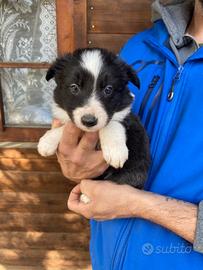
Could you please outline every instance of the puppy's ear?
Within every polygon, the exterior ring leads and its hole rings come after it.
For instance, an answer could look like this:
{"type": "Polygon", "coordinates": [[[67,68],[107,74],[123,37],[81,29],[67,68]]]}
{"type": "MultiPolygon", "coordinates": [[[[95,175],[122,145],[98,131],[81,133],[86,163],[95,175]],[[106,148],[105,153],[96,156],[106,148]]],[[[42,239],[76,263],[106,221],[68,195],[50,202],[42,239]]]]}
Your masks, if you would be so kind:
{"type": "Polygon", "coordinates": [[[62,71],[65,66],[72,61],[73,56],[71,55],[73,54],[67,54],[61,57],[56,59],[56,60],[48,70],[46,76],[46,80],[48,81],[54,77],[61,71],[62,71]]]}
{"type": "Polygon", "coordinates": [[[55,64],[53,64],[48,70],[46,76],[46,80],[48,81],[53,78],[56,74],[55,64]]]}
{"type": "Polygon", "coordinates": [[[131,66],[127,65],[126,66],[126,70],[127,76],[129,81],[135,85],[139,90],[140,88],[140,81],[136,73],[131,66]]]}

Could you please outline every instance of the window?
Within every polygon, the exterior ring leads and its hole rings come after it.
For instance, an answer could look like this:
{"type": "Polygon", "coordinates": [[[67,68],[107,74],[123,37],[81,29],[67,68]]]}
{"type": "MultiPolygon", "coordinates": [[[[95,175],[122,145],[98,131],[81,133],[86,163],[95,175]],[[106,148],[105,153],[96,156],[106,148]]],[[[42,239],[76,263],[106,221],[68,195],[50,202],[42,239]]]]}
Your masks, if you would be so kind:
{"type": "MultiPolygon", "coordinates": [[[[74,1],[66,0],[4,0],[0,2],[0,67],[0,129],[0,140],[23,141],[34,141],[38,139],[44,131],[44,129],[50,125],[51,119],[51,98],[55,84],[53,80],[48,83],[45,80],[46,71],[57,55],[74,50],[74,37],[73,30],[74,24],[73,17],[74,1]]],[[[80,8],[80,0],[76,3],[80,8]]]]}

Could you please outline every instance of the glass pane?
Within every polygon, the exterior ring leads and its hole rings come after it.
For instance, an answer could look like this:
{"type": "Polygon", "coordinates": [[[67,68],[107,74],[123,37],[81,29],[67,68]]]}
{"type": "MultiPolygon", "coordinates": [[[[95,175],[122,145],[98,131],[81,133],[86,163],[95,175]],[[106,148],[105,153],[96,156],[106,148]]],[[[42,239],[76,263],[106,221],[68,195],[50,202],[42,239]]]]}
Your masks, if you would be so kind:
{"type": "MultiPolygon", "coordinates": [[[[25,62],[51,62],[56,58],[57,54],[56,29],[56,9],[54,0],[0,0],[0,61],[25,62]]],[[[53,90],[53,82],[47,83],[44,78],[46,70],[16,69],[3,69],[1,72],[1,82],[3,90],[3,96],[5,112],[5,120],[7,126],[17,125],[22,127],[29,126],[36,126],[47,125],[51,121],[50,110],[50,97],[53,90]]]]}
{"type": "Polygon", "coordinates": [[[56,15],[55,0],[0,0],[0,53],[1,61],[28,62],[40,62],[44,61],[51,62],[56,56],[56,15]]]}
{"type": "Polygon", "coordinates": [[[3,96],[4,109],[5,113],[5,118],[6,126],[33,127],[45,126],[51,124],[51,103],[53,92],[55,85],[55,83],[52,79],[49,83],[45,80],[46,70],[20,69],[1,69],[1,85],[3,96]]]}

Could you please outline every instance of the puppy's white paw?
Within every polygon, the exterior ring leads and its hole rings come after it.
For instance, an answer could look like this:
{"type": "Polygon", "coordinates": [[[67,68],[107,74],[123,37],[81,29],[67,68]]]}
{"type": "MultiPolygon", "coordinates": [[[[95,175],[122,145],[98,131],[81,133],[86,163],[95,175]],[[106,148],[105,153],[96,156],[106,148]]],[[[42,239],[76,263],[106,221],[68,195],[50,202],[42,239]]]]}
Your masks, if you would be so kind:
{"type": "Polygon", "coordinates": [[[46,157],[46,156],[50,156],[56,153],[56,152],[58,145],[58,141],[56,141],[54,136],[53,135],[53,130],[50,130],[46,132],[44,136],[40,138],[37,148],[40,155],[46,157]]]}
{"type": "Polygon", "coordinates": [[[128,149],[126,145],[126,132],[125,128],[120,122],[116,121],[110,121],[107,126],[106,126],[102,129],[99,132],[99,136],[104,159],[108,164],[117,169],[118,168],[122,168],[124,164],[128,158],[128,149]]]}
{"type": "Polygon", "coordinates": [[[114,143],[115,144],[108,145],[104,145],[102,146],[102,150],[104,158],[107,163],[108,164],[117,169],[120,168],[122,168],[124,164],[128,158],[128,149],[126,145],[125,144],[121,146],[114,143]]]}
{"type": "Polygon", "coordinates": [[[80,197],[80,201],[86,204],[87,204],[91,202],[90,198],[86,195],[85,194],[81,194],[80,197]]]}

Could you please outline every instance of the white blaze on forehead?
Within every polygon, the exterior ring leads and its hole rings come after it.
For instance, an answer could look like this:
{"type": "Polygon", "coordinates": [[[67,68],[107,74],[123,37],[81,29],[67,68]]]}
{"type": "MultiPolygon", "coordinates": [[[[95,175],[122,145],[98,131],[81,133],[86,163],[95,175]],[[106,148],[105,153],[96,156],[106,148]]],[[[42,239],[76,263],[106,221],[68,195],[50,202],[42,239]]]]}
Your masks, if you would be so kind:
{"type": "Polygon", "coordinates": [[[94,76],[95,80],[96,81],[101,70],[103,63],[102,56],[100,51],[95,49],[95,50],[88,51],[88,50],[83,52],[81,56],[82,61],[81,63],[82,67],[86,69],[94,76]]]}
{"type": "Polygon", "coordinates": [[[76,108],[73,112],[73,118],[76,125],[79,128],[85,131],[96,131],[102,128],[107,124],[108,120],[108,116],[103,106],[100,101],[99,101],[95,95],[94,95],[92,96],[91,96],[85,105],[81,107],[76,108]],[[98,121],[96,125],[90,128],[85,127],[82,123],[81,120],[82,116],[87,115],[85,114],[90,114],[96,117],[98,121]]]}

